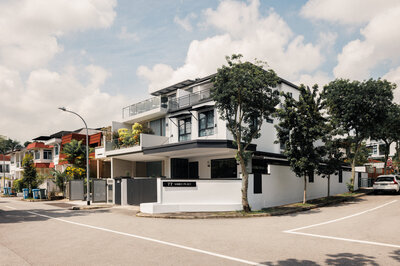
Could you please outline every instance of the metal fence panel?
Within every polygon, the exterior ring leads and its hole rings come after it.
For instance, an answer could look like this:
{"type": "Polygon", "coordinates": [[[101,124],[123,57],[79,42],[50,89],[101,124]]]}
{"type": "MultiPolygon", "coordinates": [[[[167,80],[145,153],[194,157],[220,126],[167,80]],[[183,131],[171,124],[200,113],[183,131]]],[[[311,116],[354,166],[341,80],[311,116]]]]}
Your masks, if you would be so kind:
{"type": "Polygon", "coordinates": [[[105,202],[107,201],[106,186],[106,180],[98,179],[92,179],[92,199],[93,203],[100,202],[105,202]]]}
{"type": "Polygon", "coordinates": [[[72,200],[84,200],[84,184],[83,180],[72,180],[70,181],[69,182],[69,199],[72,200]]]}
{"type": "Polygon", "coordinates": [[[157,202],[157,179],[127,179],[127,203],[131,205],[138,205],[141,203],[153,202],[157,202]]]}

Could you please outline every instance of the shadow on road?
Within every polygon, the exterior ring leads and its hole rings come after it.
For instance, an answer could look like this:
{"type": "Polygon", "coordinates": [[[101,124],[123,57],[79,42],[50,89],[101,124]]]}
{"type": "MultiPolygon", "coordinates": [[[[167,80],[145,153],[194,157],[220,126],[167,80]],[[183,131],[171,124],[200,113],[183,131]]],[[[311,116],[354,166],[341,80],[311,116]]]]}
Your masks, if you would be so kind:
{"type": "Polygon", "coordinates": [[[99,213],[105,213],[111,211],[107,209],[101,210],[94,210],[92,211],[88,210],[80,211],[76,211],[61,209],[30,209],[28,210],[9,210],[5,211],[0,209],[0,224],[15,223],[33,222],[44,221],[51,219],[47,217],[36,215],[30,212],[38,213],[39,214],[49,216],[53,218],[66,218],[71,217],[86,216],[94,212],[99,213]]]}
{"type": "MultiPolygon", "coordinates": [[[[375,266],[379,265],[375,260],[376,258],[372,256],[368,256],[363,254],[345,253],[339,253],[337,254],[326,254],[327,257],[323,265],[361,265],[359,266],[368,265],[375,266]]],[[[275,262],[262,262],[261,265],[280,266],[292,266],[296,265],[311,266],[322,265],[310,260],[300,260],[292,258],[293,259],[282,260],[275,262]]],[[[400,250],[397,250],[390,253],[390,257],[397,261],[400,261],[400,250]]]]}

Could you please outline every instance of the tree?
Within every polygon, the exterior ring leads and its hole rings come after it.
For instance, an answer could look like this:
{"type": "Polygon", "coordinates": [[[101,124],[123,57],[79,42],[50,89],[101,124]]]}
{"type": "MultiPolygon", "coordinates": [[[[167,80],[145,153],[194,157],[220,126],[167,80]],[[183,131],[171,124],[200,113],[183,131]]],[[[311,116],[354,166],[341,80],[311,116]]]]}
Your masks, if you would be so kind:
{"type": "Polygon", "coordinates": [[[363,141],[372,136],[376,126],[385,117],[385,108],[388,102],[393,101],[393,92],[395,85],[385,80],[380,79],[376,80],[371,79],[362,82],[356,81],[350,81],[347,79],[337,79],[324,86],[323,95],[324,103],[335,127],[340,130],[350,144],[349,146],[354,155],[351,159],[352,174],[351,181],[352,186],[354,187],[355,172],[356,160],[360,151],[363,141]]]}
{"type": "Polygon", "coordinates": [[[58,188],[62,191],[63,191],[63,195],[65,198],[65,193],[66,181],[68,181],[68,178],[66,173],[61,171],[56,170],[52,170],[51,175],[53,176],[53,180],[58,188]]]}
{"type": "MultiPolygon", "coordinates": [[[[65,144],[63,147],[62,153],[66,155],[66,156],[65,160],[70,164],[71,164],[76,167],[86,169],[86,149],[85,145],[82,145],[83,141],[82,140],[78,141],[74,139],[69,143],[65,144]]],[[[90,153],[94,150],[92,149],[93,148],[89,149],[89,153],[90,153]]]]}
{"type": "Polygon", "coordinates": [[[320,140],[324,135],[324,119],[321,113],[321,108],[320,99],[317,95],[318,90],[318,86],[315,84],[312,90],[308,87],[301,85],[299,89],[300,93],[299,99],[295,100],[290,94],[282,94],[285,98],[283,108],[277,110],[277,115],[280,119],[279,124],[275,126],[277,130],[277,135],[280,142],[285,144],[285,152],[291,168],[298,178],[304,177],[303,204],[306,202],[307,194],[307,176],[313,175],[316,171],[321,161],[321,147],[316,146],[316,142],[320,140]]]}
{"type": "Polygon", "coordinates": [[[386,114],[383,119],[379,123],[375,125],[374,131],[371,137],[372,139],[381,140],[385,143],[384,148],[384,174],[386,174],[387,168],[387,163],[390,151],[390,145],[395,142],[400,140],[400,106],[397,104],[391,102],[386,105],[386,114]]]}
{"type": "Polygon", "coordinates": [[[248,173],[246,168],[247,162],[251,155],[247,150],[252,140],[260,137],[260,131],[264,120],[269,119],[271,115],[275,112],[275,107],[279,102],[279,98],[272,88],[276,87],[279,79],[272,69],[264,70],[266,64],[257,60],[254,64],[249,62],[242,62],[240,59],[243,55],[234,55],[226,57],[228,65],[219,68],[216,75],[213,80],[214,84],[211,94],[221,118],[226,121],[227,128],[233,137],[234,143],[237,147],[236,159],[240,163],[242,174],[242,200],[243,210],[247,212],[251,210],[247,200],[248,184],[248,173]]]}
{"type": "Polygon", "coordinates": [[[35,188],[38,186],[37,173],[36,169],[34,166],[33,159],[33,155],[30,153],[28,153],[24,156],[22,164],[23,168],[23,181],[24,185],[28,186],[28,187],[31,192],[31,189],[35,188]]]}
{"type": "Polygon", "coordinates": [[[322,176],[323,178],[327,177],[327,197],[331,196],[330,195],[330,179],[331,175],[337,175],[340,168],[343,163],[343,153],[341,150],[341,145],[340,141],[334,138],[334,131],[331,124],[327,124],[325,130],[325,135],[322,140],[323,140],[322,152],[323,156],[319,165],[318,166],[318,174],[322,176]]]}

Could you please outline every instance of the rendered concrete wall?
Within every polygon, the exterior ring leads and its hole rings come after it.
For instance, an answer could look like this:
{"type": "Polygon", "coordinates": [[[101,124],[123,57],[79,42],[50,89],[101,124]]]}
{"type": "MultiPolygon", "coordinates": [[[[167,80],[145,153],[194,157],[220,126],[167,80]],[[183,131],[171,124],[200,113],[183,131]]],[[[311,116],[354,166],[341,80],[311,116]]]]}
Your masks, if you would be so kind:
{"type": "Polygon", "coordinates": [[[132,161],[123,160],[119,159],[112,158],[112,176],[113,178],[121,176],[129,176],[133,176],[133,173],[135,173],[134,164],[134,162],[132,161]]]}
{"type": "MultiPolygon", "coordinates": [[[[302,201],[303,197],[304,178],[297,178],[288,166],[283,166],[271,165],[271,175],[262,175],[262,194],[253,194],[254,182],[253,174],[249,176],[249,190],[248,197],[250,206],[254,210],[259,210],[263,208],[276,206],[298,202],[302,201]]],[[[313,199],[327,196],[327,178],[323,178],[317,175],[315,175],[313,183],[309,183],[307,177],[307,199],[313,199]]],[[[340,194],[348,191],[346,183],[350,181],[351,175],[351,171],[343,171],[343,183],[338,183],[338,175],[331,176],[330,181],[330,195],[340,194]]],[[[356,172],[355,185],[355,189],[358,189],[358,180],[356,172]]],[[[362,173],[362,177],[367,177],[367,173],[362,173]]]]}

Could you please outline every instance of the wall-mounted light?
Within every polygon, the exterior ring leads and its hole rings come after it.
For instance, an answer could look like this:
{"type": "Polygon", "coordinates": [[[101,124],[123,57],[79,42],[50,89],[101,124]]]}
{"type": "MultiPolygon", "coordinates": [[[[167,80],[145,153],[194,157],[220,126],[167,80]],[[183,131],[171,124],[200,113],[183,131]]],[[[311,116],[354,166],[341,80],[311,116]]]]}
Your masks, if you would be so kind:
{"type": "Polygon", "coordinates": [[[210,161],[207,161],[207,167],[210,167],[210,161]]]}

